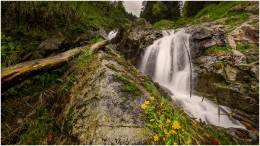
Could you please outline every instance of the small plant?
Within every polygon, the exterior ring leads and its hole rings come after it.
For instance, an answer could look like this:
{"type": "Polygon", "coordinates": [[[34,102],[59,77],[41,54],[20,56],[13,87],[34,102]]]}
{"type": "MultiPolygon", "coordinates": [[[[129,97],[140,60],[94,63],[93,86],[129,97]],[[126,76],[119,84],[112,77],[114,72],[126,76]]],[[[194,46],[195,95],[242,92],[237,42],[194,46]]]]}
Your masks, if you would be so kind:
{"type": "Polygon", "coordinates": [[[222,62],[217,62],[212,65],[217,69],[222,69],[224,67],[224,63],[222,62]]]}
{"type": "Polygon", "coordinates": [[[98,42],[99,42],[99,38],[94,38],[89,41],[90,44],[94,44],[98,42]]]}
{"type": "Polygon", "coordinates": [[[204,55],[208,55],[213,54],[217,55],[221,53],[228,52],[230,52],[231,47],[229,46],[222,46],[224,47],[217,46],[213,46],[209,48],[204,52],[204,55]]]}
{"type": "Polygon", "coordinates": [[[117,72],[119,71],[118,68],[117,70],[113,64],[106,64],[106,68],[107,67],[117,72]]]}
{"type": "Polygon", "coordinates": [[[46,137],[47,133],[48,133],[47,128],[52,119],[50,118],[48,118],[46,109],[44,109],[40,107],[36,107],[36,111],[34,117],[35,115],[35,119],[31,121],[27,121],[26,124],[28,128],[28,130],[24,133],[20,135],[20,140],[19,144],[30,144],[37,145],[42,143],[44,138],[46,137]]]}
{"type": "Polygon", "coordinates": [[[254,78],[249,78],[250,82],[257,81],[257,79],[253,77],[254,78]]]}
{"type": "Polygon", "coordinates": [[[153,135],[153,140],[167,145],[178,144],[188,144],[188,145],[192,143],[191,135],[187,132],[185,128],[186,126],[186,119],[182,117],[183,112],[182,110],[176,108],[174,111],[172,108],[169,104],[170,98],[166,99],[162,97],[161,99],[156,101],[154,97],[152,96],[142,104],[141,107],[145,112],[148,118],[146,125],[151,128],[152,128],[155,133],[154,137],[153,135]]]}
{"type": "Polygon", "coordinates": [[[238,45],[236,49],[239,51],[242,51],[248,49],[259,49],[259,46],[254,45],[250,44],[240,44],[242,45],[238,45]]]}
{"type": "Polygon", "coordinates": [[[114,74],[113,79],[118,82],[120,81],[124,83],[125,85],[121,91],[125,92],[129,92],[133,94],[134,95],[138,95],[140,91],[140,90],[135,83],[133,83],[126,79],[121,76],[117,75],[115,75],[114,74]]]}
{"type": "Polygon", "coordinates": [[[223,82],[222,80],[221,85],[223,86],[227,86],[224,80],[223,82]]]}

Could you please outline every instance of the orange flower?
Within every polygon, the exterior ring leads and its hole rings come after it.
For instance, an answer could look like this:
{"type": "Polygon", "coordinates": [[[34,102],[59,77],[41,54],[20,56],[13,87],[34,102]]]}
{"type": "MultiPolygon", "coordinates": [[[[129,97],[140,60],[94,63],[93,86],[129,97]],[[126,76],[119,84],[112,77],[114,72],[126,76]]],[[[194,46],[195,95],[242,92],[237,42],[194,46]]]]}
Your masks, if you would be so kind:
{"type": "Polygon", "coordinates": [[[173,123],[172,128],[177,129],[181,128],[180,127],[179,123],[177,123],[179,122],[175,120],[173,123]]]}

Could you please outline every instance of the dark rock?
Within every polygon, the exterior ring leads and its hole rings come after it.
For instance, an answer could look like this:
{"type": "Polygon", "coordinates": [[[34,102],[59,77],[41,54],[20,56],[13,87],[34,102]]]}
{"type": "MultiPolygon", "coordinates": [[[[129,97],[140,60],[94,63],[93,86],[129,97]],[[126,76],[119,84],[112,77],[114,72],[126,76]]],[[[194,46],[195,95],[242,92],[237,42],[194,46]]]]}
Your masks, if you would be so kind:
{"type": "Polygon", "coordinates": [[[76,38],[76,41],[75,39],[73,43],[74,45],[72,46],[77,47],[82,46],[87,44],[89,40],[90,40],[97,36],[98,35],[94,32],[90,30],[89,30],[84,33],[80,35],[76,38]]]}
{"type": "Polygon", "coordinates": [[[129,60],[136,66],[137,66],[141,56],[146,47],[152,44],[154,40],[158,39],[158,38],[162,37],[162,32],[160,31],[155,31],[150,28],[152,28],[151,24],[150,24],[143,19],[138,19],[134,21],[127,29],[123,28],[120,29],[118,34],[116,38],[114,39],[120,40],[120,43],[118,45],[118,50],[123,54],[125,58],[129,60]]]}
{"type": "Polygon", "coordinates": [[[29,59],[30,60],[45,58],[46,57],[53,53],[57,53],[62,52],[68,49],[68,45],[66,41],[62,38],[58,37],[51,37],[53,38],[49,38],[43,41],[32,54],[29,59]]]}
{"type": "Polygon", "coordinates": [[[259,44],[259,30],[254,30],[252,29],[248,26],[242,26],[241,28],[244,32],[245,33],[245,37],[249,39],[254,41],[255,43],[259,44]]]}

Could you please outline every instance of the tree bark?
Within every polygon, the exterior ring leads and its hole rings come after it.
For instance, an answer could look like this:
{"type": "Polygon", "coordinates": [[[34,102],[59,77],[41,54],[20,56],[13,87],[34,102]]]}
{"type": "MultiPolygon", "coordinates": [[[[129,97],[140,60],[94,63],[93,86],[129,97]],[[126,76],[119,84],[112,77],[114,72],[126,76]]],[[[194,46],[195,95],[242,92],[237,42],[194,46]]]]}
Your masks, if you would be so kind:
{"type": "MultiPolygon", "coordinates": [[[[1,79],[2,93],[12,87],[29,78],[47,71],[55,69],[61,66],[66,64],[69,61],[76,56],[81,53],[84,47],[79,47],[67,51],[52,57],[49,57],[42,59],[33,60],[21,63],[8,67],[2,69],[1,72],[1,79]]],[[[90,51],[94,52],[102,48],[110,42],[109,40],[105,40],[97,43],[90,47],[90,51]]]]}

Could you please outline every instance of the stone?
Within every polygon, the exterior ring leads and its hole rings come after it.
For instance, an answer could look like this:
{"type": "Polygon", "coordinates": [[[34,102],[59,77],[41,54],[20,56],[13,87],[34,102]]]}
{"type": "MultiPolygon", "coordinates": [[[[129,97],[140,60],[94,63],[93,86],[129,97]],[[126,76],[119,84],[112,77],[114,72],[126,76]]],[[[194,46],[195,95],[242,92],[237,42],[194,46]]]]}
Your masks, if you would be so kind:
{"type": "MultiPolygon", "coordinates": [[[[144,110],[141,108],[141,104],[151,96],[139,83],[138,85],[135,81],[142,77],[137,77],[129,71],[128,72],[126,66],[120,65],[117,60],[118,58],[114,56],[115,60],[103,56],[110,56],[102,51],[100,51],[98,59],[96,59],[96,63],[92,61],[91,66],[95,66],[95,70],[81,77],[80,81],[73,86],[71,90],[77,91],[70,95],[70,102],[65,107],[58,118],[57,122],[62,132],[66,138],[62,137],[66,141],[57,141],[57,144],[82,144],[113,145],[111,144],[122,145],[130,144],[132,145],[151,144],[151,137],[155,134],[145,126],[145,122],[146,118],[144,110]],[[120,76],[129,82],[136,83],[136,85],[140,91],[138,95],[134,95],[130,92],[123,92],[122,90],[125,85],[122,81],[118,81],[113,78],[116,76],[120,76]],[[107,67],[108,64],[114,66],[118,71],[113,70],[107,67]],[[127,78],[123,77],[125,76],[130,76],[127,78]]],[[[145,77],[140,74],[139,76],[145,77]]]]}
{"type": "Polygon", "coordinates": [[[60,52],[65,51],[67,47],[66,46],[66,41],[63,39],[59,37],[51,37],[53,38],[49,38],[43,41],[32,54],[29,59],[30,60],[45,58],[46,57],[53,53],[57,53],[60,52]]]}
{"type": "Polygon", "coordinates": [[[247,60],[246,61],[246,56],[237,50],[233,49],[231,49],[232,55],[233,58],[235,63],[238,64],[245,64],[247,60]]]}

